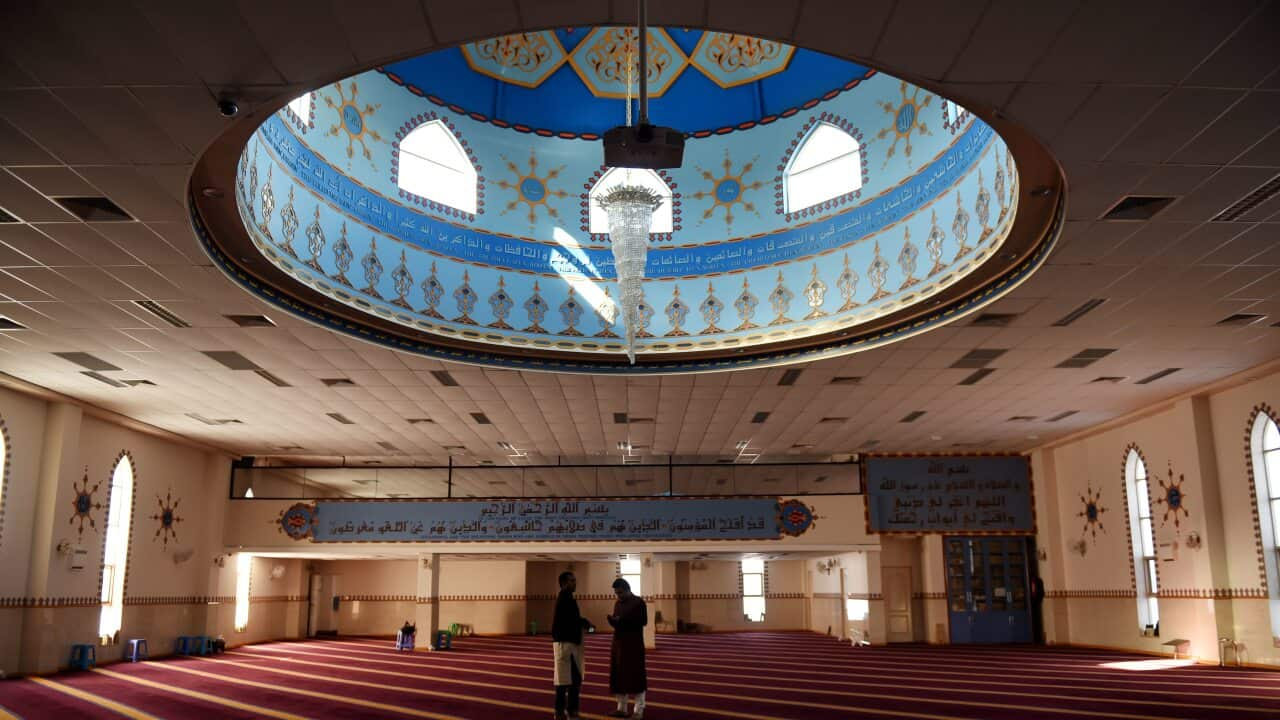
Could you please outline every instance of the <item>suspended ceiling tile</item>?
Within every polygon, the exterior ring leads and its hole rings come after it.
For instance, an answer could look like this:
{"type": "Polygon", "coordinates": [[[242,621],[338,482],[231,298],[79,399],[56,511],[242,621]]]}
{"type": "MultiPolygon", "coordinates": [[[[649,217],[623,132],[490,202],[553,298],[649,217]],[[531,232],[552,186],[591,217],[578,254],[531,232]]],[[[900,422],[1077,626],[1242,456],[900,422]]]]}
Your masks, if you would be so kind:
{"type": "Polygon", "coordinates": [[[329,5],[315,3],[308,0],[278,0],[268,3],[250,3],[240,6],[240,12],[260,46],[264,48],[274,65],[290,82],[311,85],[333,79],[327,68],[349,67],[356,60],[329,5]]]}
{"type": "Polygon", "coordinates": [[[56,161],[53,157],[6,120],[0,118],[0,165],[50,164],[56,161]]]}
{"type": "Polygon", "coordinates": [[[358,61],[365,63],[397,58],[433,43],[422,5],[418,0],[339,0],[333,4],[335,17],[358,61]]]}
{"type": "Polygon", "coordinates": [[[285,82],[250,31],[239,12],[227,12],[228,6],[214,4],[175,4],[166,0],[140,0],[136,4],[151,26],[201,79],[211,85],[267,85],[285,82]]]}
{"type": "Polygon", "coordinates": [[[1245,95],[1239,90],[1222,90],[1206,88],[1176,88],[1151,109],[1149,115],[1135,127],[1129,135],[1122,139],[1106,158],[1108,162],[1156,163],[1163,161],[1183,146],[1245,95]]]}
{"type": "Polygon", "coordinates": [[[135,168],[124,166],[94,166],[76,168],[78,172],[94,185],[104,192],[110,192],[109,198],[137,220],[146,221],[185,221],[187,216],[183,205],[172,198],[148,178],[140,174],[135,168]]]}
{"type": "Polygon", "coordinates": [[[49,196],[88,196],[97,194],[97,190],[69,168],[62,166],[46,166],[42,167],[23,167],[9,168],[9,172],[16,176],[40,193],[49,196]]]}
{"type": "Polygon", "coordinates": [[[463,5],[447,0],[425,0],[424,4],[429,22],[438,42],[443,45],[448,45],[507,34],[519,30],[519,18],[515,2],[511,0],[475,0],[463,5]]]}
{"type": "Polygon", "coordinates": [[[1275,130],[1277,126],[1276,118],[1280,116],[1280,91],[1253,91],[1179,151],[1171,160],[1180,163],[1224,164],[1229,162],[1275,130]]]}
{"type": "MultiPolygon", "coordinates": [[[[106,239],[87,225],[79,222],[60,222],[58,223],[42,223],[33,227],[51,238],[68,252],[66,256],[56,251],[52,253],[59,262],[50,264],[70,264],[81,265],[87,263],[98,266],[137,266],[141,262],[106,239]],[[72,261],[77,256],[83,260],[72,261]]],[[[0,228],[0,237],[3,237],[4,230],[0,228]]],[[[34,239],[36,243],[45,241],[34,239]]]]}
{"type": "Polygon", "coordinates": [[[1201,187],[1179,200],[1161,213],[1161,220],[1206,220],[1210,219],[1252,191],[1275,175],[1275,170],[1271,168],[1228,167],[1222,169],[1201,187]]]}
{"type": "Polygon", "coordinates": [[[1238,88],[1251,88],[1280,67],[1280,6],[1275,3],[1265,3],[1199,67],[1185,81],[1190,85],[1238,88]]]}
{"type": "Polygon", "coordinates": [[[181,265],[189,265],[190,261],[166,242],[148,227],[141,223],[96,223],[92,228],[141,261],[152,266],[181,265]]]}
{"type": "Polygon", "coordinates": [[[1063,132],[1052,140],[1051,147],[1060,158],[1081,161],[1099,160],[1147,114],[1152,106],[1160,101],[1169,91],[1165,87],[1105,85],[1099,87],[1069,119],[1063,132]]]}
{"type": "Polygon", "coordinates": [[[91,131],[90,126],[81,121],[56,99],[50,91],[42,89],[0,91],[0,116],[6,120],[65,163],[105,163],[119,161],[120,154],[106,145],[91,131]]]}
{"type": "Polygon", "coordinates": [[[14,176],[4,171],[0,171],[0,205],[10,214],[26,222],[42,222],[74,219],[70,214],[14,176]]]}
{"type": "Polygon", "coordinates": [[[1016,81],[1024,79],[1081,4],[1076,0],[1040,5],[1013,0],[996,0],[987,7],[966,45],[947,74],[948,81],[975,81],[989,82],[996,80],[1016,81]]]}

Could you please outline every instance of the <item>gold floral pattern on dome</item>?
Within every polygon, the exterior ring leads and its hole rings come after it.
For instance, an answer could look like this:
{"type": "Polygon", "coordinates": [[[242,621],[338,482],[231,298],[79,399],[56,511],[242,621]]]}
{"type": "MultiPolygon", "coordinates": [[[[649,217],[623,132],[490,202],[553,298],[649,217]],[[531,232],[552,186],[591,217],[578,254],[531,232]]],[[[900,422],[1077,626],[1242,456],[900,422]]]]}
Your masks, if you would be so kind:
{"type": "Polygon", "coordinates": [[[529,88],[537,87],[567,61],[568,57],[563,46],[553,31],[543,31],[532,33],[519,33],[463,45],[461,49],[464,57],[472,70],[501,81],[529,88]]]}
{"type": "MultiPolygon", "coordinates": [[[[598,97],[617,98],[635,97],[638,93],[638,31],[634,28],[611,27],[595,29],[581,41],[569,56],[570,64],[592,94],[598,97]]],[[[665,30],[650,28],[648,32],[647,80],[649,97],[659,97],[670,87],[688,64],[688,59],[665,30]]]]}
{"type": "Polygon", "coordinates": [[[691,63],[722,88],[729,88],[759,80],[785,70],[794,52],[795,47],[774,41],[743,35],[728,33],[708,32],[703,34],[690,58],[691,63]]]}

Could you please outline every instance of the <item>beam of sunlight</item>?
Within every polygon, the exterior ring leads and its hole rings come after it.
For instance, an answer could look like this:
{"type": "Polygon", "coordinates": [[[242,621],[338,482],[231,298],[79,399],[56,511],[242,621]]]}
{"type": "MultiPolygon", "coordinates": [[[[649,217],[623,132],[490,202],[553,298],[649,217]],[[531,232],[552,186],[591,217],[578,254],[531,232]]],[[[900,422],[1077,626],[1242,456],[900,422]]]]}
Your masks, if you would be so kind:
{"type": "Polygon", "coordinates": [[[1195,659],[1187,658],[1185,659],[1159,659],[1132,661],[1122,661],[1106,663],[1100,663],[1098,667],[1121,670],[1134,671],[1152,671],[1170,669],[1197,664],[1195,659]]]}

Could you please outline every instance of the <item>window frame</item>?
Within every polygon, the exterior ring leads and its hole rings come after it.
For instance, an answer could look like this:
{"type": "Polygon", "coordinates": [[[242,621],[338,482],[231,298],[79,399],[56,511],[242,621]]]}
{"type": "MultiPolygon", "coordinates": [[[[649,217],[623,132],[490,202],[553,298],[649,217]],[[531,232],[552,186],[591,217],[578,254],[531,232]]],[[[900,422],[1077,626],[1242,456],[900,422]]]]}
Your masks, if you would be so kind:
{"type": "Polygon", "coordinates": [[[1131,446],[1126,453],[1124,475],[1130,530],[1130,536],[1139,629],[1145,633],[1146,626],[1152,627],[1154,636],[1158,637],[1160,628],[1158,560],[1158,551],[1155,539],[1149,487],[1149,476],[1146,462],[1136,446],[1131,446]]]}
{"type": "MultiPolygon", "coordinates": [[[[430,202],[435,205],[471,215],[479,214],[480,178],[474,161],[453,130],[443,119],[437,118],[416,126],[398,141],[395,180],[398,189],[410,195],[430,202]],[[413,169],[417,161],[441,168],[456,175],[448,179],[457,181],[456,188],[470,186],[470,194],[461,203],[462,196],[443,196],[429,187],[431,175],[416,175],[413,169]],[[442,160],[433,153],[419,153],[406,148],[415,148],[414,135],[425,137],[438,129],[449,142],[448,154],[459,161],[457,168],[442,160]]],[[[447,182],[446,186],[455,188],[455,182],[447,182]]]]}
{"type": "Polygon", "coordinates": [[[105,522],[99,596],[101,604],[98,633],[101,641],[116,643],[123,626],[123,603],[125,594],[137,480],[136,467],[127,451],[118,457],[112,468],[108,492],[107,513],[105,522]],[[122,474],[122,469],[127,469],[128,473],[122,474]]]}
{"type": "Polygon", "coordinates": [[[763,623],[767,615],[767,561],[761,558],[743,558],[739,563],[740,588],[742,593],[742,605],[744,617],[748,623],[763,623]],[[759,594],[747,594],[748,577],[758,577],[759,594]],[[758,599],[759,611],[759,618],[752,618],[753,604],[749,599],[758,599]],[[759,563],[759,572],[748,571],[747,562],[759,563]]]}
{"type": "Polygon", "coordinates": [[[1268,595],[1268,602],[1272,637],[1280,637],[1280,527],[1278,523],[1277,510],[1280,506],[1280,473],[1271,474],[1267,461],[1269,457],[1280,458],[1280,426],[1267,408],[1258,408],[1249,428],[1249,466],[1255,505],[1258,521],[1258,538],[1261,543],[1263,567],[1268,595]],[[1276,447],[1268,447],[1268,428],[1276,428],[1276,447]]]}
{"type": "Polygon", "coordinates": [[[642,562],[640,558],[621,558],[618,563],[617,571],[618,577],[627,581],[631,588],[632,593],[638,596],[643,596],[642,587],[642,562]]]}
{"type": "Polygon", "coordinates": [[[860,192],[863,187],[863,168],[865,161],[863,144],[856,135],[827,120],[823,120],[814,124],[806,133],[804,138],[796,147],[787,162],[782,176],[783,204],[784,211],[789,215],[800,213],[840,197],[860,192]],[[852,185],[826,195],[817,200],[800,205],[793,198],[792,184],[795,178],[814,173],[832,164],[847,159],[852,163],[852,185]],[[821,132],[827,132],[827,128],[848,138],[854,144],[852,149],[810,165],[800,170],[795,170],[795,163],[800,159],[809,143],[821,132]]]}

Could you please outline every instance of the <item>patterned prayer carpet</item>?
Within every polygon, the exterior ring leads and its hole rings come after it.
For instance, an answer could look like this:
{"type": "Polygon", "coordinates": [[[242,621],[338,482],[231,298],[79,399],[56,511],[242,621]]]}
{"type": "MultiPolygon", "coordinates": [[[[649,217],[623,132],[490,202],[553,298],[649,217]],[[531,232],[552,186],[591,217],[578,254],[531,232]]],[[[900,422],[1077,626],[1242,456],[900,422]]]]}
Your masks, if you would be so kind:
{"type": "MultiPolygon", "coordinates": [[[[648,653],[649,694],[646,718],[704,720],[720,718],[826,720],[906,718],[928,720],[1094,720],[1099,718],[1216,720],[1280,718],[1280,672],[1196,665],[1131,654],[1059,647],[915,646],[856,648],[819,635],[804,633],[738,633],[730,634],[658,636],[658,649],[648,653]]],[[[349,638],[246,646],[212,658],[171,658],[136,664],[115,664],[84,672],[0,682],[0,720],[12,718],[312,718],[316,720],[382,718],[545,720],[552,716],[551,649],[548,637],[459,638],[450,652],[396,653],[389,639],[349,638]]],[[[588,636],[582,717],[600,719],[615,707],[607,688],[608,635],[588,636]]]]}

